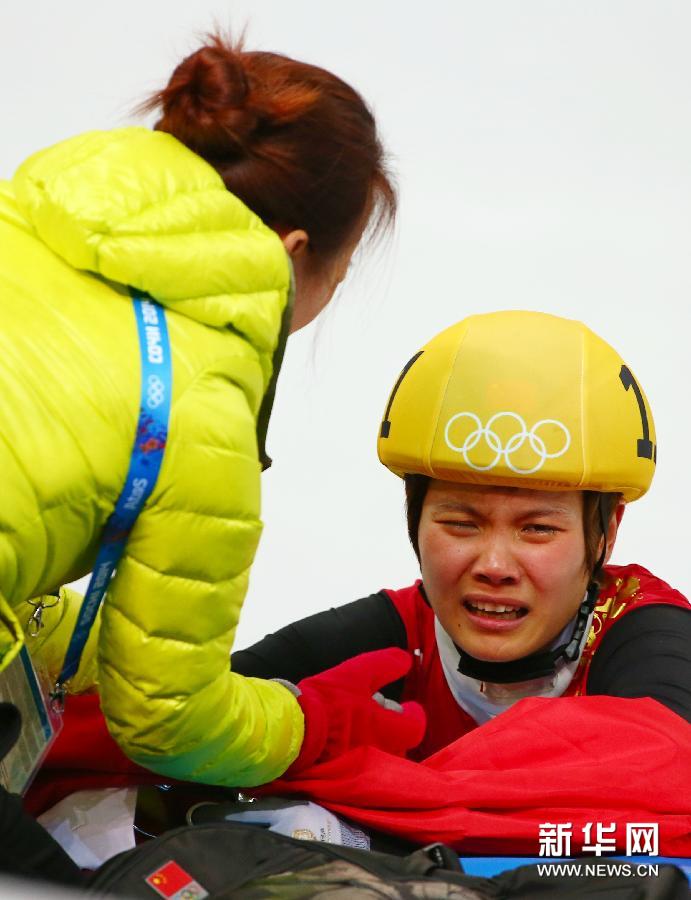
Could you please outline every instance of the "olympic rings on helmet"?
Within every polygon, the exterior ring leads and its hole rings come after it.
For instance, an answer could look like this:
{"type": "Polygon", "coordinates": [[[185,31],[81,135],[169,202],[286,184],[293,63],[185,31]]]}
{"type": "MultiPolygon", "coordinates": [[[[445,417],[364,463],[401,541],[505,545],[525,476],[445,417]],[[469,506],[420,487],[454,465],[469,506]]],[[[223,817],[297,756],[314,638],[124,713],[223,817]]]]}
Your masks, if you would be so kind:
{"type": "Polygon", "coordinates": [[[521,416],[514,412],[504,411],[494,414],[484,427],[478,415],[465,411],[453,415],[447,423],[444,434],[446,444],[452,451],[461,453],[467,466],[477,471],[483,472],[491,470],[503,459],[510,470],[519,475],[529,475],[538,471],[544,464],[546,460],[562,456],[570,448],[571,438],[569,430],[562,422],[554,419],[543,419],[537,422],[528,430],[525,422],[521,416]],[[563,432],[564,442],[562,447],[553,452],[548,452],[545,441],[537,432],[544,425],[554,425],[563,432]],[[537,464],[531,468],[523,469],[513,464],[511,456],[522,448],[527,440],[531,449],[539,458],[537,464]],[[463,418],[469,418],[476,426],[466,437],[462,445],[454,444],[449,437],[450,430],[454,423],[463,418]],[[509,438],[504,447],[501,439],[492,426],[503,416],[515,420],[520,430],[509,438]],[[472,462],[469,456],[472,450],[476,447],[483,437],[488,447],[495,455],[493,460],[487,465],[479,465],[472,462]]]}

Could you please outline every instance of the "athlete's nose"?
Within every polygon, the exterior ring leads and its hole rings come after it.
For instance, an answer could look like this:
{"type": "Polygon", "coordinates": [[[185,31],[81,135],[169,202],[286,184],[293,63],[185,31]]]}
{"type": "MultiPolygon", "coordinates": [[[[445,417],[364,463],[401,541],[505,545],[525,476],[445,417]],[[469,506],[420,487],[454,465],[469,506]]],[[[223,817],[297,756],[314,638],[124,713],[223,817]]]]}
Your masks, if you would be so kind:
{"type": "Polygon", "coordinates": [[[512,550],[510,536],[499,532],[491,532],[485,535],[478,549],[478,553],[471,567],[471,575],[479,582],[492,585],[513,584],[518,582],[520,575],[520,570],[512,550]]]}

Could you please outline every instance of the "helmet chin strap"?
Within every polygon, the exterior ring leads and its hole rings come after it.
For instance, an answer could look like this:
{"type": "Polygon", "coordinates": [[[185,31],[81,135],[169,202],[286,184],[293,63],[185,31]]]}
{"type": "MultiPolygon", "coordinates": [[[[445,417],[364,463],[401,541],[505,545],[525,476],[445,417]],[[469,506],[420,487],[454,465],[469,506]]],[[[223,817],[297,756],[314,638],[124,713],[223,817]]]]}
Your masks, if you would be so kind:
{"type": "Polygon", "coordinates": [[[596,603],[600,589],[595,576],[601,569],[606,557],[607,545],[607,525],[601,499],[598,503],[598,510],[604,541],[602,551],[593,571],[585,597],[578,610],[572,633],[566,642],[551,650],[534,653],[519,659],[505,662],[491,662],[478,659],[470,655],[455,644],[459,657],[458,671],[468,677],[488,683],[503,684],[527,681],[556,674],[556,665],[561,661],[572,662],[580,656],[585,636],[585,630],[596,603]]]}
{"type": "Polygon", "coordinates": [[[493,662],[477,659],[455,645],[459,655],[458,671],[470,678],[489,683],[503,684],[527,681],[554,675],[557,663],[561,660],[569,662],[579,658],[586,628],[599,593],[599,587],[596,581],[591,581],[584,599],[578,610],[573,630],[568,640],[553,650],[534,653],[519,659],[506,662],[493,662]]]}

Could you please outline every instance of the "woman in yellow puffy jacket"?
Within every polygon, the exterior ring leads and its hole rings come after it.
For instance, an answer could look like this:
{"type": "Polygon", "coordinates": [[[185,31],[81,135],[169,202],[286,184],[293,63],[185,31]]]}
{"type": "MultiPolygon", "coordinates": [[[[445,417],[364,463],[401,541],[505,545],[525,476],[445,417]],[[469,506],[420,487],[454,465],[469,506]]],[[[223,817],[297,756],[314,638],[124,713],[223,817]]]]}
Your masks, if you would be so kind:
{"type": "Polygon", "coordinates": [[[386,226],[395,213],[395,200],[372,115],[355,90],[327,71],[271,53],[248,52],[215,36],[177,67],[167,87],[148,104],[161,113],[154,130],[133,128],[83,134],[34,155],[0,189],[0,396],[0,465],[4,497],[0,512],[0,670],[17,656],[30,629],[44,618],[74,620],[74,613],[37,599],[92,569],[101,536],[125,483],[139,411],[140,357],[131,291],[148,295],[165,309],[172,356],[172,398],[167,445],[157,483],[134,527],[103,606],[98,639],[98,683],[109,730],[132,758],[165,774],[219,783],[258,784],[280,775],[298,755],[304,735],[304,716],[293,694],[281,684],[240,677],[229,671],[228,658],[261,528],[259,490],[264,435],[286,335],[311,321],[331,298],[366,227],[386,226]]]}

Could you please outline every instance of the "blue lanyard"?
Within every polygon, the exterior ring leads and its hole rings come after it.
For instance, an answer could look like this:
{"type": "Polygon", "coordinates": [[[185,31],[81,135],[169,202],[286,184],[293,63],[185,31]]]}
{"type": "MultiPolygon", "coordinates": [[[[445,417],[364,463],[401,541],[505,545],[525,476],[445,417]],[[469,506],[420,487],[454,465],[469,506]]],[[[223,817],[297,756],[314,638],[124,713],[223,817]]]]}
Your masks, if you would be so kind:
{"type": "Polygon", "coordinates": [[[128,474],[123,490],[105,527],[89,584],[79,613],[62,668],[52,695],[55,704],[59,709],[64,701],[65,682],[77,672],[85,645],[112,576],[123,553],[130,533],[140,512],[155,486],[166,446],[172,389],[172,373],[170,349],[164,308],[151,299],[133,296],[140,348],[142,373],[140,411],[128,474]]]}

